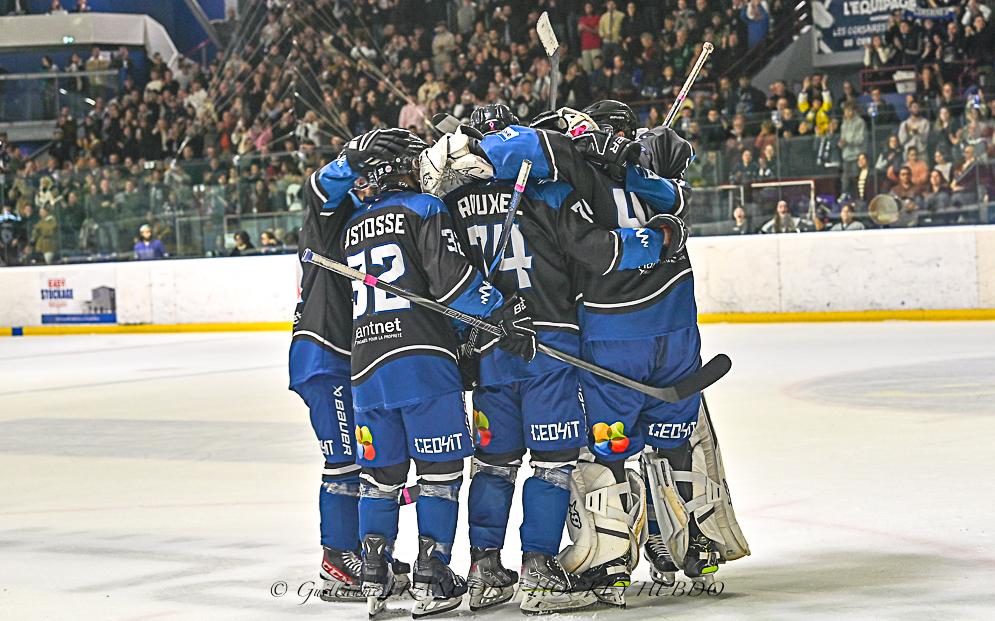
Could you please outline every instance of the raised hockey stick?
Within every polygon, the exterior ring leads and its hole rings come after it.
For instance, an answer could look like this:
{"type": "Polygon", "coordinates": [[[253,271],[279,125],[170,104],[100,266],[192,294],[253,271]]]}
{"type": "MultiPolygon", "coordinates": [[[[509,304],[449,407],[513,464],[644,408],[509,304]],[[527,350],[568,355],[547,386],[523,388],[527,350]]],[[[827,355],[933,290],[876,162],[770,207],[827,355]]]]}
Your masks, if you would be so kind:
{"type": "Polygon", "coordinates": [[[689,73],[678,95],[676,100],[662,124],[665,127],[671,127],[682,109],[682,105],[685,100],[708,58],[714,50],[713,44],[709,42],[704,42],[702,51],[696,60],[689,73]]]}
{"type": "MultiPolygon", "coordinates": [[[[723,377],[731,367],[731,360],[724,354],[718,354],[693,373],[674,385],[662,387],[649,386],[555,349],[539,342],[536,347],[541,352],[586,371],[665,402],[676,403],[702,391],[723,377]]],[[[351,279],[382,290],[491,334],[503,336],[503,328],[477,317],[446,306],[434,300],[428,299],[383,281],[372,275],[365,273],[323,256],[315,254],[311,249],[305,249],[300,259],[351,279]]]]}
{"type": "Polygon", "coordinates": [[[558,93],[559,79],[559,61],[560,57],[559,48],[559,43],[549,20],[548,12],[544,11],[539,18],[536,27],[538,37],[549,60],[550,66],[550,82],[549,105],[549,110],[556,110],[556,101],[558,93]]]}

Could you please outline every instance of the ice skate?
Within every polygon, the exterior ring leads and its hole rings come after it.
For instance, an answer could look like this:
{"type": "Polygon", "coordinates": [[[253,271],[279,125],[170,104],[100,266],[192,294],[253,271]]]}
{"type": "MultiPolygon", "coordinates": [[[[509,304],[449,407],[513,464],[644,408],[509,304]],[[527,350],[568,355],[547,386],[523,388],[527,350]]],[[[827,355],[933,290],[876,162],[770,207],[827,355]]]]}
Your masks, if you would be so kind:
{"type": "Polygon", "coordinates": [[[387,540],[381,535],[367,535],[362,542],[363,550],[363,558],[360,572],[362,596],[366,597],[369,617],[373,618],[385,608],[387,600],[394,592],[396,587],[390,559],[387,549],[387,540]]]}
{"type": "Polygon", "coordinates": [[[627,553],[621,557],[590,568],[582,573],[578,578],[574,589],[592,593],[599,603],[609,606],[621,608],[625,608],[625,592],[631,583],[631,578],[628,568],[629,557],[627,553]]]}
{"type": "Polygon", "coordinates": [[[319,597],[323,600],[331,602],[350,601],[360,601],[365,598],[362,592],[360,574],[362,566],[362,559],[354,551],[342,551],[324,546],[320,574],[320,578],[323,582],[319,597]]]}
{"type": "Polygon", "coordinates": [[[573,581],[560,564],[556,557],[536,552],[524,552],[520,583],[520,590],[522,594],[521,611],[526,614],[534,615],[577,610],[588,607],[599,600],[591,589],[576,589],[573,581]]]}
{"type": "Polygon", "coordinates": [[[457,608],[462,603],[462,597],[467,591],[467,580],[456,574],[438,556],[432,555],[437,543],[429,537],[419,536],[419,553],[415,563],[411,592],[416,601],[412,611],[412,618],[419,618],[443,613],[457,608]]]}
{"type": "Polygon", "coordinates": [[[720,560],[719,556],[712,541],[702,534],[691,538],[685,558],[684,569],[685,575],[693,580],[702,582],[707,585],[713,584],[714,580],[713,574],[717,571],[720,560]]]}
{"type": "Polygon", "coordinates": [[[644,549],[647,559],[651,562],[650,573],[653,582],[665,586],[673,586],[676,582],[676,574],[680,569],[674,562],[661,535],[657,534],[650,534],[644,549]]]}
{"type": "Polygon", "coordinates": [[[487,549],[471,547],[471,565],[467,579],[468,591],[470,598],[469,606],[471,611],[481,610],[507,602],[513,598],[519,577],[517,573],[504,567],[501,562],[500,549],[493,548],[487,549]]]}

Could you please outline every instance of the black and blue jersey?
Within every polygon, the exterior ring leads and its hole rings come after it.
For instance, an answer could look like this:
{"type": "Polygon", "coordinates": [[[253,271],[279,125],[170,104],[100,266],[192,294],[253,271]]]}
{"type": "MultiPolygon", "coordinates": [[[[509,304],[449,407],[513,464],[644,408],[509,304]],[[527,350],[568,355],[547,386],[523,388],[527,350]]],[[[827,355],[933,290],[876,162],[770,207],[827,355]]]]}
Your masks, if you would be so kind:
{"type": "MultiPolygon", "coordinates": [[[[351,344],[351,315],[350,311],[351,289],[348,279],[308,263],[300,262],[299,267],[298,301],[295,311],[289,364],[291,388],[302,384],[314,376],[323,374],[349,377],[349,359],[351,344]]],[[[352,210],[351,197],[346,194],[351,184],[337,198],[335,205],[329,208],[329,190],[323,187],[319,170],[309,176],[303,191],[304,212],[299,247],[299,255],[306,248],[341,261],[339,242],[344,225],[352,210]]]]}
{"type": "MultiPolygon", "coordinates": [[[[579,356],[579,328],[577,321],[573,266],[577,264],[594,273],[605,274],[614,270],[633,269],[659,260],[664,239],[658,231],[646,229],[627,229],[607,230],[595,224],[586,203],[565,182],[543,181],[528,186],[502,258],[489,278],[507,297],[517,292],[527,299],[540,342],[579,356]]],[[[444,199],[456,225],[456,230],[471,262],[480,269],[493,264],[514,188],[513,182],[470,183],[446,195],[444,199]]],[[[480,377],[482,385],[501,384],[549,373],[565,364],[540,353],[530,364],[496,347],[496,338],[485,334],[478,344],[482,352],[480,377]]]]}
{"type": "MultiPolygon", "coordinates": [[[[663,212],[682,215],[686,208],[690,189],[682,182],[663,178],[638,166],[629,166],[624,185],[617,184],[594,168],[574,147],[570,138],[560,134],[512,125],[499,133],[485,136],[480,145],[495,169],[497,179],[514,179],[523,159],[533,160],[532,176],[539,179],[550,179],[565,182],[587,203],[593,222],[606,229],[642,227],[654,213],[663,212]]],[[[603,274],[589,270],[580,277],[580,317],[584,339],[621,339],[657,336],[696,323],[692,270],[686,253],[645,273],[634,271],[615,271],[603,274]]]]}

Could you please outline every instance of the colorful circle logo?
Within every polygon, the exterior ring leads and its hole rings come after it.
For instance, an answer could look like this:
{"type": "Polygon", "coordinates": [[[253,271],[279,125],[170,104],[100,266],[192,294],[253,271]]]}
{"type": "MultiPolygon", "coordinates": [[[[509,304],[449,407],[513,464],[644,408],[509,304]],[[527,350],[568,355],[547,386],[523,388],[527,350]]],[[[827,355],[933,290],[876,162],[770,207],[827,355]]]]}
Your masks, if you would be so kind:
{"type": "Polygon", "coordinates": [[[373,441],[372,434],[368,426],[361,426],[357,425],[355,429],[355,433],[359,450],[362,454],[362,458],[366,460],[373,460],[376,456],[376,452],[373,446],[373,441]]]}
{"type": "Polygon", "coordinates": [[[484,447],[488,446],[492,439],[492,433],[489,429],[489,419],[480,411],[474,409],[474,424],[476,431],[475,438],[477,446],[484,447]]]}
{"type": "Polygon", "coordinates": [[[624,424],[620,421],[617,421],[610,425],[603,423],[597,423],[592,426],[592,434],[594,438],[594,451],[603,456],[608,456],[612,454],[622,453],[629,447],[630,441],[625,434],[624,424]]]}

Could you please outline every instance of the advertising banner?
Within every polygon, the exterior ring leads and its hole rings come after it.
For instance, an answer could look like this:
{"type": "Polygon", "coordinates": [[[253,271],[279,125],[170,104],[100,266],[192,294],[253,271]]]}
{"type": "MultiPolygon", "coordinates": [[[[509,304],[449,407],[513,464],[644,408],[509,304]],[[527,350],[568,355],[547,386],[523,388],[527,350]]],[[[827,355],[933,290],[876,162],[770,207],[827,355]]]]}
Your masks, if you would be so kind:
{"type": "Polygon", "coordinates": [[[47,271],[40,274],[39,286],[41,324],[116,324],[116,302],[115,273],[112,266],[107,269],[97,270],[92,269],[84,270],[47,271]]]}
{"type": "Polygon", "coordinates": [[[917,0],[813,0],[812,4],[815,44],[813,48],[815,66],[860,63],[863,57],[863,47],[875,35],[882,35],[886,32],[889,15],[894,11],[910,12],[914,13],[918,8],[917,0]]]}

